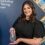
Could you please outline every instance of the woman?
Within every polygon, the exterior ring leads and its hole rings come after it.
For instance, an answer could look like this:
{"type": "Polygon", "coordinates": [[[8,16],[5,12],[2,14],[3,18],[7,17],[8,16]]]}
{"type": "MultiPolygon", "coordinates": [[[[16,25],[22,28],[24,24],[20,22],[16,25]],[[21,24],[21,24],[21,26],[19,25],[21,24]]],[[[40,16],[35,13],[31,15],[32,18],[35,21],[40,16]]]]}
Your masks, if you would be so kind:
{"type": "Polygon", "coordinates": [[[9,44],[15,44],[16,43],[18,45],[40,45],[40,43],[42,39],[42,38],[44,35],[44,28],[42,23],[36,19],[35,7],[34,7],[33,3],[29,1],[25,1],[22,6],[22,14],[16,21],[13,26],[14,30],[15,28],[16,34],[16,41],[15,41],[12,43],[9,44]]]}

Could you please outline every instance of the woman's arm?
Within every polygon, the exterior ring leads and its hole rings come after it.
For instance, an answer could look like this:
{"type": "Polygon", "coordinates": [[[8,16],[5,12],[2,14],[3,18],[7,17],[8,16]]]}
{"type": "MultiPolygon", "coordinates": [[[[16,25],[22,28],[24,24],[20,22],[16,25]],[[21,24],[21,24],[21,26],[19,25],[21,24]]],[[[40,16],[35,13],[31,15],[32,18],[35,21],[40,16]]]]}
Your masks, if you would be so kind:
{"type": "Polygon", "coordinates": [[[30,45],[30,44],[35,45],[40,45],[40,43],[42,39],[43,38],[38,38],[28,39],[24,38],[20,38],[16,40],[17,45],[19,42],[23,42],[30,45]]]}

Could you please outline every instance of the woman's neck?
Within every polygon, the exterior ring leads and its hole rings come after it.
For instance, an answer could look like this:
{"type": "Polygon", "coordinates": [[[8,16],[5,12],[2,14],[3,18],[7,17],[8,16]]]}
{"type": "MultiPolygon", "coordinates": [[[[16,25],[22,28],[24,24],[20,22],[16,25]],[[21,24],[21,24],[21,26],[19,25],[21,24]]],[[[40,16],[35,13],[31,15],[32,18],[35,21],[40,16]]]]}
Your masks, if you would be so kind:
{"type": "Polygon", "coordinates": [[[26,20],[29,20],[29,17],[27,15],[26,20]]]}

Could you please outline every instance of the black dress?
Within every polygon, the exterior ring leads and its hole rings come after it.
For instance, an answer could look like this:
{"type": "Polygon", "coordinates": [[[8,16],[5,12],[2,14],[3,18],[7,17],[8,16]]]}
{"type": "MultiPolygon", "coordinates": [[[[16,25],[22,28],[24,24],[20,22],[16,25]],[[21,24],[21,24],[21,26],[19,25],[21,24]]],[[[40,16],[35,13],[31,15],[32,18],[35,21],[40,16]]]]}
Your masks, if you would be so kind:
{"type": "MultiPolygon", "coordinates": [[[[44,27],[42,23],[40,21],[36,20],[34,20],[36,21],[32,23],[30,20],[26,20],[24,21],[20,18],[18,18],[13,25],[13,26],[16,30],[16,37],[19,38],[25,38],[32,39],[34,37],[40,38],[41,37],[42,38],[43,37],[45,33],[44,32],[44,27]]],[[[22,42],[17,45],[29,45],[22,42]]]]}

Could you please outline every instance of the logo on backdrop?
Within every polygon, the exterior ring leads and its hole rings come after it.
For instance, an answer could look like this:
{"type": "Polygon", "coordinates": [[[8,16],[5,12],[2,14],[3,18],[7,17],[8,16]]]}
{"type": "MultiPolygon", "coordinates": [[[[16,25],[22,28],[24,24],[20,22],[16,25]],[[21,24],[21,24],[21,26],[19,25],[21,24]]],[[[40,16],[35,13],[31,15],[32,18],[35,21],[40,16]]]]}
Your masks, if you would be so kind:
{"type": "Polygon", "coordinates": [[[41,9],[45,12],[45,0],[33,0],[41,9]]]}
{"type": "Polygon", "coordinates": [[[14,1],[12,0],[0,0],[0,8],[4,9],[11,6],[12,5],[14,1]]]}

